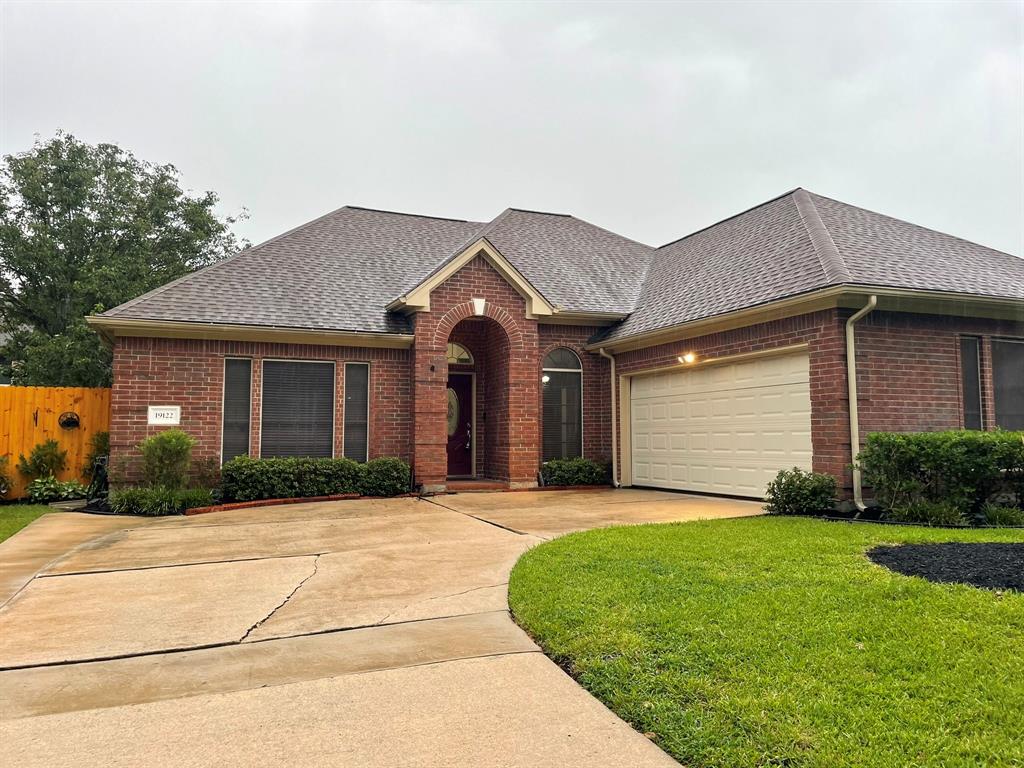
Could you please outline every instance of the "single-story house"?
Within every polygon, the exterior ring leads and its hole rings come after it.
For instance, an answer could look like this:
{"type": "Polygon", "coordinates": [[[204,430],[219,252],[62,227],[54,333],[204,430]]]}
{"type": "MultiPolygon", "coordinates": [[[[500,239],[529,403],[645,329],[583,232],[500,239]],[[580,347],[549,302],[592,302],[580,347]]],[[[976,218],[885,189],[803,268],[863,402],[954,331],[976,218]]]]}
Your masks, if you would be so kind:
{"type": "Polygon", "coordinates": [[[534,487],[543,461],[577,455],[613,464],[615,483],[758,498],[779,469],[797,466],[834,474],[852,489],[851,446],[872,430],[1024,429],[1024,262],[1021,258],[809,192],[799,188],[660,247],[649,247],[569,215],[508,208],[489,223],[439,218],[346,206],[88,320],[114,345],[111,447],[115,460],[164,424],[176,424],[197,437],[200,458],[291,456],[402,457],[412,465],[417,486],[434,492],[461,478],[486,478],[511,488],[534,487]]]}

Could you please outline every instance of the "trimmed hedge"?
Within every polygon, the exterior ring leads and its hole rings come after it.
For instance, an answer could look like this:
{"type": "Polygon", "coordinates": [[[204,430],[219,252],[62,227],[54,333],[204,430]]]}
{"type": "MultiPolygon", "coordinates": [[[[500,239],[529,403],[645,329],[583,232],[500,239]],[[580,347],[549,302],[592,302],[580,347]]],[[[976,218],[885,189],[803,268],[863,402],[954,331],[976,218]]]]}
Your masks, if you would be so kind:
{"type": "Polygon", "coordinates": [[[997,501],[1009,506],[1024,507],[1024,432],[947,431],[928,433],[874,433],[869,435],[864,448],[857,458],[866,485],[872,488],[876,500],[883,508],[898,517],[919,516],[929,509],[935,512],[934,520],[922,520],[940,525],[938,518],[948,519],[951,513],[934,505],[950,506],[965,518],[974,522],[983,522],[985,503],[997,501]]]}
{"type": "Polygon", "coordinates": [[[188,509],[209,506],[214,502],[211,491],[207,489],[173,489],[165,487],[153,487],[151,488],[129,488],[111,493],[108,502],[112,511],[118,514],[131,514],[155,516],[182,514],[188,509]]]}
{"type": "Polygon", "coordinates": [[[393,496],[408,492],[412,474],[407,463],[396,458],[378,458],[362,464],[343,458],[279,458],[257,459],[246,457],[236,457],[221,468],[221,486],[223,502],[235,502],[282,498],[295,498],[353,494],[379,496],[393,496]]]}
{"type": "Polygon", "coordinates": [[[594,461],[583,458],[572,458],[568,459],[552,459],[542,465],[541,473],[545,486],[555,486],[602,485],[609,483],[609,472],[607,467],[594,461]]]}
{"type": "Polygon", "coordinates": [[[795,467],[790,470],[780,470],[774,480],[767,485],[765,510],[770,514],[803,515],[819,515],[831,512],[838,500],[838,483],[832,475],[807,471],[795,467]]]}

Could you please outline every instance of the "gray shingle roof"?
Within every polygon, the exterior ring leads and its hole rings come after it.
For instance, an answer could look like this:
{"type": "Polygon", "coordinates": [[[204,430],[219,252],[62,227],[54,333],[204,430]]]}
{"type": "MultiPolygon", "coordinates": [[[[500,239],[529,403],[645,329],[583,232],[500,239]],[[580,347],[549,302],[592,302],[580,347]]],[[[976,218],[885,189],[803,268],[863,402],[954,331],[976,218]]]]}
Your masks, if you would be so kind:
{"type": "Polygon", "coordinates": [[[618,339],[758,305],[834,285],[888,287],[1024,299],[1024,259],[799,189],[657,249],[634,313],[604,336],[618,339]]]}
{"type": "Polygon", "coordinates": [[[417,285],[463,249],[484,236],[554,305],[566,311],[632,314],[607,332],[606,338],[621,338],[749,307],[834,285],[882,286],[1024,299],[1024,259],[798,189],[655,250],[571,216],[510,209],[488,223],[436,218],[350,207],[342,208],[237,255],[106,312],[106,317],[269,326],[285,328],[397,333],[410,332],[409,320],[384,309],[392,300],[417,285]]]}
{"type": "Polygon", "coordinates": [[[109,317],[269,326],[303,329],[409,333],[409,320],[384,308],[395,297],[396,287],[405,283],[411,275],[424,274],[450,255],[452,250],[483,225],[479,223],[344,207],[234,256],[106,312],[109,317]]]}

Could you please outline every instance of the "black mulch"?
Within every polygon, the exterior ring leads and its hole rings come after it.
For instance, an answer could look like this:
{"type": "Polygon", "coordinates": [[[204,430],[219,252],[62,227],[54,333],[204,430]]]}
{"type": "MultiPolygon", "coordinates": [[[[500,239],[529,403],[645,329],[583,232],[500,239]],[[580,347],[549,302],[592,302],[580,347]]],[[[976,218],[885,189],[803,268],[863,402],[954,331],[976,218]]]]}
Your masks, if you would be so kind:
{"type": "Polygon", "coordinates": [[[965,583],[978,587],[1000,589],[1006,588],[1024,591],[1024,543],[941,543],[937,544],[912,544],[896,546],[880,546],[868,551],[868,557],[876,563],[907,576],[919,576],[934,582],[947,583],[965,583]]]}

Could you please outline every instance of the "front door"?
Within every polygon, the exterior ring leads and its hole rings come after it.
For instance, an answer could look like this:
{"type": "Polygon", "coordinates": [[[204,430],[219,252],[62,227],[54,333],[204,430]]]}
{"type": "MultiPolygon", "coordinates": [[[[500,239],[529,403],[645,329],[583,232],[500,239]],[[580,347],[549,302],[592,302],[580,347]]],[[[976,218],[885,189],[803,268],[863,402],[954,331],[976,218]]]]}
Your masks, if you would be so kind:
{"type": "Polygon", "coordinates": [[[472,476],[473,470],[472,454],[473,442],[473,378],[471,374],[463,373],[450,373],[448,378],[447,399],[447,457],[448,475],[452,477],[465,477],[472,476]]]}

